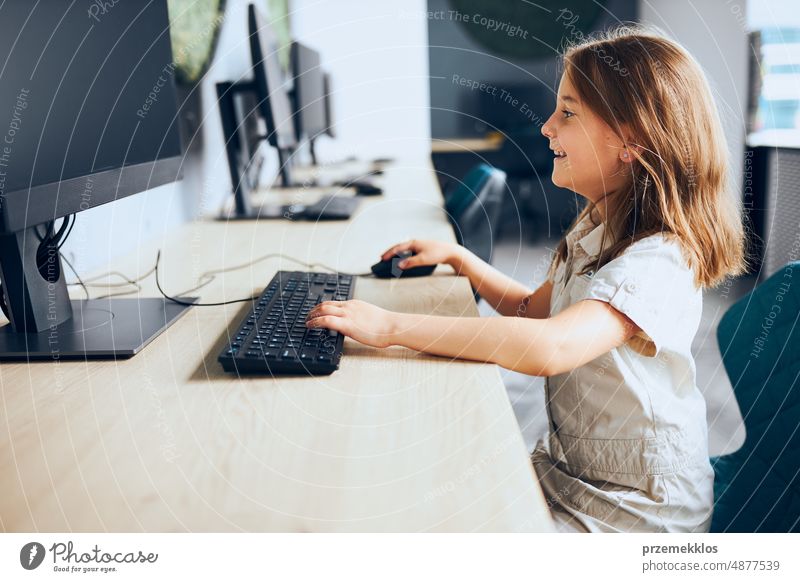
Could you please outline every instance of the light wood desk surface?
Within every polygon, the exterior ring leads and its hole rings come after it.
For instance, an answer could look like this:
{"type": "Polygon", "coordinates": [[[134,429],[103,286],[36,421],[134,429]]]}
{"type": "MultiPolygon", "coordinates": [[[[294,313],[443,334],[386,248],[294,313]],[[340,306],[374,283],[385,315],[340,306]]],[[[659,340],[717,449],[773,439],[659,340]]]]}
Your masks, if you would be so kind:
{"type": "MultiPolygon", "coordinates": [[[[242,378],[223,372],[216,360],[226,326],[235,326],[249,306],[236,304],[224,307],[195,307],[133,359],[115,362],[70,362],[0,365],[0,529],[7,531],[520,531],[550,530],[549,516],[499,374],[494,365],[450,361],[399,348],[375,350],[347,340],[340,370],[327,378],[242,378]]],[[[314,223],[202,221],[187,225],[113,265],[127,274],[143,273],[154,264],[156,248],[162,247],[162,286],[174,295],[193,286],[203,271],[243,263],[269,252],[282,252],[306,261],[319,261],[346,272],[365,272],[388,245],[413,236],[453,240],[429,165],[393,166],[384,177],[386,195],[366,198],[351,222],[314,223]]],[[[354,296],[394,310],[454,315],[478,315],[467,280],[441,267],[433,277],[396,281],[359,279],[354,296]]],[[[278,268],[304,270],[290,262],[272,259],[220,275],[199,293],[204,301],[238,298],[261,291],[278,268]]],[[[143,296],[158,296],[152,276],[143,282],[143,296]]]]}
{"type": "Polygon", "coordinates": [[[431,150],[433,154],[444,153],[486,152],[498,151],[503,147],[504,139],[502,135],[492,135],[487,137],[477,138],[433,138],[431,144],[431,150]]]}

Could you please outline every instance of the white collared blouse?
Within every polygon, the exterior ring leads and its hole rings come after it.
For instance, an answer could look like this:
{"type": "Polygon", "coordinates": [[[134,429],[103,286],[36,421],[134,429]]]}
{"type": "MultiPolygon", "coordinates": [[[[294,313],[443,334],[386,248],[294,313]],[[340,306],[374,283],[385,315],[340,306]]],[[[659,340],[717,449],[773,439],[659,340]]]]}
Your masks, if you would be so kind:
{"type": "Polygon", "coordinates": [[[587,216],[567,236],[568,257],[554,273],[551,306],[551,316],[578,302],[589,299],[607,302],[634,322],[642,331],[623,345],[570,372],[548,378],[545,383],[550,433],[548,438],[537,445],[532,458],[547,501],[561,529],[584,531],[708,531],[713,503],[713,473],[708,456],[705,401],[696,384],[691,345],[702,315],[702,295],[676,241],[659,234],[640,239],[598,270],[577,275],[601,250],[604,225],[595,226],[587,216]]]}

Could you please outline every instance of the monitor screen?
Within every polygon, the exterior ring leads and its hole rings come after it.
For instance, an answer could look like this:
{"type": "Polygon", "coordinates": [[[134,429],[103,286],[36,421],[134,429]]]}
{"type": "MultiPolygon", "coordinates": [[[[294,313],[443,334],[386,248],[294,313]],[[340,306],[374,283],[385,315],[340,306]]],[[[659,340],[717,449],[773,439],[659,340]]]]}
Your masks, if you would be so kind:
{"type": "Polygon", "coordinates": [[[250,45],[255,85],[262,113],[267,125],[267,138],[272,146],[282,149],[290,149],[298,145],[292,117],[293,113],[281,67],[277,40],[274,34],[254,5],[250,3],[248,13],[248,22],[250,38],[250,45]]]}
{"type": "Polygon", "coordinates": [[[293,42],[291,50],[291,59],[294,78],[294,100],[297,135],[312,139],[325,132],[327,128],[325,104],[325,83],[320,61],[320,53],[298,42],[293,42]]]}
{"type": "MultiPolygon", "coordinates": [[[[36,195],[35,187],[181,155],[171,48],[166,1],[100,3],[90,0],[67,2],[60,0],[9,0],[0,5],[0,134],[0,195],[36,195]]],[[[84,208],[76,202],[66,211],[75,212],[84,208]]],[[[122,187],[116,195],[135,193],[122,187]]],[[[85,206],[95,205],[87,199],[85,206]]]]}

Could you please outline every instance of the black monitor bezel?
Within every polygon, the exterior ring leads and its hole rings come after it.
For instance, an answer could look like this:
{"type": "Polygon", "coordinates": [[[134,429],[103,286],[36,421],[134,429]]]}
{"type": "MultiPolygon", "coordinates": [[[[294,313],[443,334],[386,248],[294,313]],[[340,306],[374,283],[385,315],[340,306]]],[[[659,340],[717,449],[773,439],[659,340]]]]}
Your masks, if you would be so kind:
{"type": "Polygon", "coordinates": [[[286,120],[277,127],[272,104],[273,99],[285,97],[289,112],[293,111],[292,105],[288,95],[282,88],[276,87],[271,92],[265,63],[266,59],[278,59],[277,54],[273,52],[266,55],[263,54],[261,40],[262,36],[269,36],[271,32],[255,5],[251,3],[248,7],[248,22],[249,42],[253,74],[253,85],[258,95],[259,101],[259,108],[267,126],[267,140],[270,145],[280,150],[289,150],[295,148],[298,143],[293,120],[286,120]]]}
{"type": "Polygon", "coordinates": [[[179,155],[163,158],[149,162],[129,165],[63,180],[5,193],[0,202],[0,233],[7,234],[80,212],[158,187],[182,179],[183,153],[179,155]],[[90,189],[91,196],[83,195],[90,189]]]}
{"type": "Polygon", "coordinates": [[[323,133],[332,138],[336,137],[334,126],[333,106],[332,97],[332,76],[330,72],[323,72],[324,99],[324,103],[326,123],[326,127],[323,133]]]}
{"type": "Polygon", "coordinates": [[[290,51],[293,80],[293,106],[295,121],[295,129],[297,137],[312,140],[326,132],[328,127],[328,113],[326,109],[325,80],[323,71],[321,67],[321,56],[318,51],[298,41],[293,41],[290,51]],[[310,100],[303,92],[303,88],[309,84],[309,76],[318,76],[320,85],[320,94],[318,98],[310,100]],[[308,127],[309,114],[315,109],[320,121],[317,127],[308,127]],[[303,66],[311,62],[311,66],[303,66]]]}

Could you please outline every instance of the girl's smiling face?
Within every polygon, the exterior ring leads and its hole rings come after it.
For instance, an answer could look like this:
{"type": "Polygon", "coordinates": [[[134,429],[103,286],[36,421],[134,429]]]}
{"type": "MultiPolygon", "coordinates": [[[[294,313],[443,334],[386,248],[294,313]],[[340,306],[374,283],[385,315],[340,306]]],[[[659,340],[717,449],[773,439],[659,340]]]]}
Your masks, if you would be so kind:
{"type": "Polygon", "coordinates": [[[558,90],[556,109],[540,130],[549,140],[549,147],[555,153],[552,181],[557,186],[569,189],[596,203],[606,195],[623,187],[629,180],[630,170],[628,165],[634,158],[618,135],[597,115],[581,101],[567,75],[563,75],[558,90]]]}

